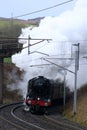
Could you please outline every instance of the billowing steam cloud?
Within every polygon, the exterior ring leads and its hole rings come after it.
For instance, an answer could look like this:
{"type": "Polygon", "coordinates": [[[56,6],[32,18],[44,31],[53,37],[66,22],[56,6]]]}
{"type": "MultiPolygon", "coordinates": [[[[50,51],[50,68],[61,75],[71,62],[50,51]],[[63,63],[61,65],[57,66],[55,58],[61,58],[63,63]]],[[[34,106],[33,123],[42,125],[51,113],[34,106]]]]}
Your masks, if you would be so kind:
{"type": "MultiPolygon", "coordinates": [[[[74,61],[69,60],[57,59],[58,58],[70,58],[71,56],[71,48],[76,48],[71,44],[77,44],[79,41],[80,45],[80,58],[84,57],[83,56],[82,51],[84,52],[85,51],[84,46],[85,44],[85,48],[87,45],[85,41],[87,40],[87,1],[85,0],[77,0],[77,1],[73,10],[69,10],[61,14],[57,17],[47,17],[42,20],[41,21],[39,27],[31,27],[23,29],[22,28],[22,33],[20,37],[28,38],[29,34],[32,39],[34,38],[47,39],[51,39],[53,40],[49,42],[45,41],[43,42],[30,47],[30,53],[32,53],[28,55],[28,48],[24,49],[20,54],[17,54],[12,57],[13,58],[13,62],[22,69],[24,69],[26,72],[24,79],[25,86],[23,83],[23,89],[25,89],[27,82],[29,79],[38,75],[42,75],[47,77],[50,78],[58,78],[59,76],[63,77],[60,72],[62,72],[60,70],[61,68],[57,66],[42,59],[43,56],[45,59],[49,58],[48,60],[54,63],[64,67],[71,70],[72,71],[74,71],[74,61]],[[43,66],[43,64],[48,64],[50,65],[45,65],[43,66]],[[42,66],[38,66],[38,65],[42,65],[42,66]],[[34,66],[33,67],[29,67],[32,66],[34,66]],[[35,66],[32,65],[37,65],[35,66]]],[[[86,83],[86,78],[85,73],[87,73],[86,64],[86,59],[82,60],[81,58],[79,73],[78,71],[78,86],[84,83],[86,83]]],[[[72,73],[68,72],[67,73],[67,82],[72,86],[74,86],[74,76],[72,73]]],[[[32,44],[40,41],[30,40],[30,44],[32,44]]],[[[23,45],[26,46],[28,45],[27,41],[21,41],[25,44],[23,45]]]]}

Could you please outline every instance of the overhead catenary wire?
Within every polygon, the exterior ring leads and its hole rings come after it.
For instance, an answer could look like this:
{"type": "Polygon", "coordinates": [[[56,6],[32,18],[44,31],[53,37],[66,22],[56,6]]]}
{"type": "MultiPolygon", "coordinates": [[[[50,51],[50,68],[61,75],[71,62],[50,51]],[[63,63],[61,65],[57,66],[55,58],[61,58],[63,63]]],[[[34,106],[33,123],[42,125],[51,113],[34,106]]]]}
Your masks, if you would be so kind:
{"type": "MultiPolygon", "coordinates": [[[[6,41],[9,40],[7,41],[12,40],[14,41],[15,40],[25,40],[25,41],[29,40],[28,38],[24,37],[0,37],[0,41],[6,41]]],[[[70,43],[68,44],[75,42],[75,43],[80,42],[87,42],[87,40],[82,40],[79,39],[75,40],[62,40],[52,41],[53,43],[57,42],[66,43],[70,43]]],[[[30,38],[30,40],[34,40],[38,40],[38,38],[30,38]]],[[[87,45],[84,45],[84,48],[86,46],[87,48],[87,45]]],[[[51,40],[53,39],[49,39],[47,40],[51,40]]],[[[43,39],[46,40],[48,39],[43,39]]],[[[6,44],[5,42],[4,44],[6,44]]],[[[40,39],[39,38],[39,40],[40,40],[40,39]]]]}
{"type": "Polygon", "coordinates": [[[53,64],[58,67],[65,70],[69,71],[71,73],[76,74],[74,72],[62,66],[50,61],[44,58],[41,58],[44,60],[52,64],[53,64]]]}
{"type": "Polygon", "coordinates": [[[23,16],[31,15],[36,13],[40,13],[40,12],[44,11],[57,7],[68,3],[73,1],[75,0],[69,0],[64,2],[63,2],[49,7],[41,9],[34,11],[33,11],[29,13],[19,15],[12,17],[14,18],[25,17],[23,16]]]}

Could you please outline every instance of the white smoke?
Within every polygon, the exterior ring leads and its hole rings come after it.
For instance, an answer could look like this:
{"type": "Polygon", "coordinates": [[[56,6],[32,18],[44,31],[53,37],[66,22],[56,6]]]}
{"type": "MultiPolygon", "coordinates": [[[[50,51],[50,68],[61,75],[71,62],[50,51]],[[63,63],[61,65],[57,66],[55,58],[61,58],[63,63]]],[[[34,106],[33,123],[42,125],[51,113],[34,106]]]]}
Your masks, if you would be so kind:
{"type": "MultiPolygon", "coordinates": [[[[24,90],[27,85],[27,81],[31,78],[36,76],[41,75],[45,76],[49,78],[54,78],[54,79],[60,76],[60,74],[62,78],[63,76],[59,73],[60,69],[59,67],[53,64],[49,65],[34,67],[30,67],[30,65],[46,64],[50,64],[49,62],[42,60],[41,61],[41,57],[50,58],[56,58],[54,59],[50,59],[48,60],[54,63],[65,67],[66,68],[72,70],[70,71],[74,71],[74,63],[71,64],[71,61],[55,59],[58,58],[70,58],[71,56],[71,46],[74,46],[71,44],[78,44],[76,43],[80,42],[80,56],[81,54],[80,58],[82,58],[81,51],[86,49],[84,49],[83,45],[86,45],[85,39],[86,40],[87,28],[87,1],[85,0],[77,0],[74,8],[72,9],[74,10],[69,10],[61,14],[57,17],[46,17],[42,20],[41,21],[39,27],[30,27],[23,29],[22,28],[22,33],[20,37],[28,38],[29,34],[32,39],[34,38],[47,39],[53,39],[49,43],[46,41],[43,42],[30,47],[30,53],[32,53],[28,55],[28,48],[24,49],[20,54],[17,54],[12,57],[13,58],[13,62],[18,66],[26,71],[26,74],[24,78],[25,83],[25,87],[23,83],[23,88],[24,90]],[[82,47],[83,47],[82,50],[81,47],[82,47]],[[37,53],[40,52],[42,53],[37,53]],[[45,54],[40,54],[43,53],[45,54]]],[[[78,72],[78,87],[83,84],[86,83],[86,77],[85,73],[87,73],[86,65],[84,64],[84,69],[82,65],[81,64],[80,67],[80,68],[78,72]]],[[[67,72],[67,80],[69,85],[74,86],[74,75],[69,72],[67,72]]],[[[36,42],[40,42],[36,40],[30,40],[30,44],[34,44],[36,42]]],[[[24,42],[24,46],[27,46],[29,42],[23,41],[24,42]]],[[[82,59],[80,63],[80,64],[84,63],[84,62],[82,59]]],[[[85,60],[85,63],[87,63],[86,60],[85,60]]]]}

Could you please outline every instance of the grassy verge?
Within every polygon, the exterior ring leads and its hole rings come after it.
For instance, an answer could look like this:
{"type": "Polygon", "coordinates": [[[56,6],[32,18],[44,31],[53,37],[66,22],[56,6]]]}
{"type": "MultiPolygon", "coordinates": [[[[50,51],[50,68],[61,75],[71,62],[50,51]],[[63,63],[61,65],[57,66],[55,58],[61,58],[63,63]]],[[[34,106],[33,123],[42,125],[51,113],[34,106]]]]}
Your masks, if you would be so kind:
{"type": "Polygon", "coordinates": [[[87,126],[87,85],[83,86],[79,91],[78,89],[77,103],[77,110],[76,108],[77,112],[75,116],[74,114],[73,111],[73,99],[70,100],[66,105],[64,113],[65,117],[69,118],[71,120],[80,124],[81,125],[87,126]]]}

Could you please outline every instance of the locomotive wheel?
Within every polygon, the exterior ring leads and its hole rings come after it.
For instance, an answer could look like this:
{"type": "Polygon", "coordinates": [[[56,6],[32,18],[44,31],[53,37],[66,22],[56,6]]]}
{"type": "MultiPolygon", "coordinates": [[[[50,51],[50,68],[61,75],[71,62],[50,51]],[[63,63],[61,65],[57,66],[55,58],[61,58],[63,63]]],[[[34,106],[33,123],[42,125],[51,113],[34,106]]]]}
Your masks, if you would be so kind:
{"type": "Polygon", "coordinates": [[[49,115],[49,112],[47,111],[46,110],[44,114],[46,115],[49,115]]]}
{"type": "Polygon", "coordinates": [[[32,109],[29,111],[33,114],[35,114],[35,111],[32,109]]]}
{"type": "Polygon", "coordinates": [[[48,108],[46,106],[44,109],[44,113],[45,115],[49,115],[48,108]]]}
{"type": "Polygon", "coordinates": [[[31,106],[30,111],[32,114],[35,114],[35,106],[31,106]]]}

